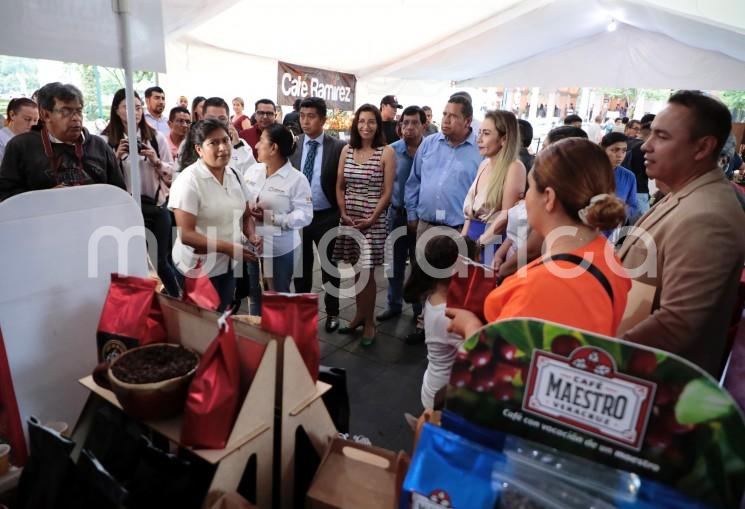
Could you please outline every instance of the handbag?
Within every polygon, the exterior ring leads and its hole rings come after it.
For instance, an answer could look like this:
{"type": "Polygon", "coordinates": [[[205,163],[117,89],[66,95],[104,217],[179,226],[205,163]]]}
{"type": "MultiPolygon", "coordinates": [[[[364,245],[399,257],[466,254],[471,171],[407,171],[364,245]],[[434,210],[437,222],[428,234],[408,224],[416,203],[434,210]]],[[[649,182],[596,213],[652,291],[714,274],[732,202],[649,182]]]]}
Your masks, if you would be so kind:
{"type": "Polygon", "coordinates": [[[489,267],[475,262],[463,256],[459,256],[455,265],[456,270],[449,284],[447,295],[447,307],[469,310],[485,322],[483,303],[488,295],[497,285],[498,274],[489,267]]]}

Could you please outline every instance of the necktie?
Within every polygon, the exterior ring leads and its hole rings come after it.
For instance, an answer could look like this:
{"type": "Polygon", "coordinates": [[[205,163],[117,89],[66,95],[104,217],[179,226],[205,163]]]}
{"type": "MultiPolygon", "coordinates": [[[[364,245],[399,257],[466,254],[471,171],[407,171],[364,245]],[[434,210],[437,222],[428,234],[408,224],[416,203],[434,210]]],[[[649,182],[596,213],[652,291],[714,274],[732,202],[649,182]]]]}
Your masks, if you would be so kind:
{"type": "Polygon", "coordinates": [[[315,157],[319,143],[315,140],[311,140],[307,142],[308,148],[308,152],[305,163],[303,169],[303,173],[310,183],[312,180],[315,157]]]}

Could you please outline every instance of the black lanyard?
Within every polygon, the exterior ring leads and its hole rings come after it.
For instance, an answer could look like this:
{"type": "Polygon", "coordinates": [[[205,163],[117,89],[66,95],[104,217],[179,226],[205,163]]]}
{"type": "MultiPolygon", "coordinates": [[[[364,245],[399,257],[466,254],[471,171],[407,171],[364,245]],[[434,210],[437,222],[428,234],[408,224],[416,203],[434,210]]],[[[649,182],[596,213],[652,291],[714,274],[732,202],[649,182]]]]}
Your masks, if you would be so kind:
{"type": "MultiPolygon", "coordinates": [[[[47,157],[49,158],[54,174],[55,183],[59,185],[60,183],[58,174],[59,172],[59,168],[62,162],[55,154],[53,150],[48,131],[46,127],[42,129],[41,133],[44,150],[47,157]]],[[[86,178],[86,175],[83,168],[83,156],[84,154],[82,145],[78,140],[74,145],[75,154],[78,162],[78,166],[75,169],[79,172],[81,177],[79,181],[74,180],[71,184],[63,183],[67,185],[81,185],[86,178]]]]}

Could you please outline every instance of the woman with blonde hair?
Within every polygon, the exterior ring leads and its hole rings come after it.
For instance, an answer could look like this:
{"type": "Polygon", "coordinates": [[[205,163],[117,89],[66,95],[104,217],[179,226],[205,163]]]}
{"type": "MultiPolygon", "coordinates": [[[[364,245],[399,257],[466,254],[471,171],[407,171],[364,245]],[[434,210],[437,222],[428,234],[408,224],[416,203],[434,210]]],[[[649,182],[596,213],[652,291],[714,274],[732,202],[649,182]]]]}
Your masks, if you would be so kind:
{"type": "MultiPolygon", "coordinates": [[[[620,261],[601,231],[614,228],[626,218],[625,204],[615,196],[615,181],[610,162],[602,148],[586,139],[570,138],[552,144],[538,154],[529,176],[529,185],[525,200],[529,225],[545,239],[542,256],[527,265],[505,280],[486,297],[484,304],[484,315],[488,322],[515,317],[538,318],[609,336],[614,336],[624,311],[631,282],[620,261]]],[[[475,314],[467,310],[449,309],[446,314],[453,320],[450,330],[468,338],[483,325],[475,314]]]]}
{"type": "MultiPolygon", "coordinates": [[[[521,139],[517,119],[511,112],[499,110],[487,112],[480,128],[477,140],[480,153],[485,157],[478,170],[477,175],[464,201],[464,211],[465,221],[461,234],[470,238],[482,246],[492,245],[497,237],[505,232],[507,221],[507,211],[521,199],[525,190],[526,170],[519,158],[521,139]]],[[[493,247],[482,252],[482,256],[492,257],[494,251],[493,247]]]]}
{"type": "Polygon", "coordinates": [[[245,129],[249,129],[251,126],[250,118],[244,114],[244,101],[241,97],[237,97],[232,100],[233,109],[235,113],[233,117],[231,118],[231,122],[237,131],[239,132],[245,129]]]}

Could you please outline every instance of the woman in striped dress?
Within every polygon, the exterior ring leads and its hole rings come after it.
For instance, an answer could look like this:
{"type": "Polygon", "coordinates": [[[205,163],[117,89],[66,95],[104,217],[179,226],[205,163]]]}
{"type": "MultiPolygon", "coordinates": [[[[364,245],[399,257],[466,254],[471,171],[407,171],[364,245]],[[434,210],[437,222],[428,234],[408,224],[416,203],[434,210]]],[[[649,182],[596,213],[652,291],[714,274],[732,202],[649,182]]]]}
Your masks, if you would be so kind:
{"type": "Polygon", "coordinates": [[[339,333],[348,334],[354,332],[360,326],[364,327],[362,341],[363,346],[370,346],[375,340],[374,314],[376,291],[374,268],[383,264],[387,230],[385,213],[391,198],[396,168],[394,151],[386,145],[382,129],[382,119],[378,108],[370,104],[365,104],[356,111],[352,124],[349,143],[340,154],[336,192],[341,214],[341,230],[335,243],[334,259],[355,265],[355,277],[356,311],[354,319],[345,327],[339,329],[339,333]]]}

